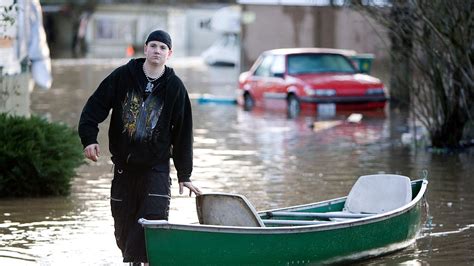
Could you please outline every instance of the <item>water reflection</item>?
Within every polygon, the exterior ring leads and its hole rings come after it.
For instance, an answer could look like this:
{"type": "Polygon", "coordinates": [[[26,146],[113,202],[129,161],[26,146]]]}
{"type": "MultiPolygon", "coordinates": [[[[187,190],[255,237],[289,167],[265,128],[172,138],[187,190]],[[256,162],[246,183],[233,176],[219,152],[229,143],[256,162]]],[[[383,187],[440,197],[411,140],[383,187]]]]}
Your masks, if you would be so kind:
{"type": "MultiPolygon", "coordinates": [[[[205,104],[201,105],[193,100],[195,147],[194,181],[205,191],[243,193],[259,210],[317,201],[346,195],[358,176],[371,173],[398,173],[418,178],[423,168],[430,172],[427,198],[429,203],[429,221],[416,244],[402,251],[364,262],[374,265],[387,262],[411,264],[426,264],[465,263],[474,261],[472,250],[474,242],[471,237],[473,231],[474,199],[472,174],[474,170],[472,151],[448,155],[437,155],[403,146],[399,138],[407,128],[405,115],[385,111],[361,112],[363,118],[358,124],[346,121],[351,112],[339,112],[334,116],[322,117],[309,113],[292,120],[287,119],[285,110],[256,110],[248,113],[233,105],[205,104]]],[[[113,237],[113,221],[110,214],[109,197],[112,164],[108,153],[106,133],[108,121],[101,126],[100,142],[102,154],[97,163],[89,163],[80,167],[72,185],[72,193],[69,197],[0,200],[0,265],[60,265],[121,265],[121,256],[113,237]]],[[[34,113],[46,116],[55,121],[62,121],[75,127],[84,102],[105,76],[114,68],[127,60],[95,60],[56,60],[53,65],[54,83],[50,91],[36,90],[32,96],[32,109],[34,113]]],[[[205,94],[229,97],[234,95],[237,74],[234,68],[209,68],[196,59],[174,60],[173,65],[186,84],[193,99],[205,94]]],[[[177,222],[197,222],[194,199],[178,193],[176,174],[173,170],[173,182],[170,220],[177,222]]]]}

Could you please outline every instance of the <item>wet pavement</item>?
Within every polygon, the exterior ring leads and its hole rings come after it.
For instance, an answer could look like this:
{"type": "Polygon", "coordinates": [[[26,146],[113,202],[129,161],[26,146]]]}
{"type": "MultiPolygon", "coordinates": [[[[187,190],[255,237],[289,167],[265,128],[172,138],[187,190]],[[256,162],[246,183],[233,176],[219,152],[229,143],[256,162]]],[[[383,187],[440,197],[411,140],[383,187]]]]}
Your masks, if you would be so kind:
{"type": "MultiPolygon", "coordinates": [[[[174,59],[171,64],[187,86],[193,101],[195,148],[193,180],[205,192],[223,192],[244,194],[260,210],[319,201],[346,195],[359,175],[377,173],[399,173],[417,180],[425,168],[430,173],[427,199],[429,212],[422,234],[415,244],[399,252],[362,262],[364,264],[396,264],[471,265],[474,260],[474,241],[472,237],[474,230],[474,156],[473,151],[449,154],[433,154],[424,149],[402,144],[401,137],[410,125],[405,114],[383,111],[362,112],[363,118],[359,124],[345,121],[351,112],[339,112],[330,116],[318,116],[314,113],[302,115],[295,119],[287,119],[285,110],[255,110],[249,113],[232,104],[199,104],[197,98],[208,94],[223,97],[234,97],[238,73],[235,68],[206,66],[198,58],[174,59]]],[[[88,163],[78,168],[72,184],[72,194],[66,197],[23,199],[0,199],[0,265],[121,265],[121,255],[113,237],[113,221],[110,214],[109,197],[112,164],[108,153],[106,133],[108,120],[101,127],[100,139],[102,155],[97,163],[88,163]]],[[[76,127],[84,103],[103,78],[127,59],[105,60],[81,59],[77,60],[57,60],[53,62],[54,85],[49,91],[35,90],[32,96],[32,113],[76,127]]],[[[194,199],[178,193],[176,174],[174,169],[172,173],[173,182],[170,220],[176,222],[197,222],[194,199]]]]}

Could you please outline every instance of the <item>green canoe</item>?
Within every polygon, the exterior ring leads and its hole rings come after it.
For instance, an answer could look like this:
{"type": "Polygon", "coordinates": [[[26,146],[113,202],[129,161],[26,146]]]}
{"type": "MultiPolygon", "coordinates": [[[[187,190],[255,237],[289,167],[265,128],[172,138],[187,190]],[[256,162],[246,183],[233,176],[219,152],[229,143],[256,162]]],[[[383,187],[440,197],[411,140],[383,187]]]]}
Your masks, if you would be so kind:
{"type": "Polygon", "coordinates": [[[429,182],[425,179],[412,181],[406,176],[384,174],[382,175],[369,175],[360,177],[351,190],[348,196],[326,201],[260,212],[256,212],[244,196],[221,193],[204,194],[196,198],[200,224],[178,224],[165,221],[140,219],[140,223],[144,226],[148,257],[151,265],[283,265],[298,264],[307,265],[338,262],[376,256],[404,248],[414,243],[421,229],[423,199],[429,182]]]}

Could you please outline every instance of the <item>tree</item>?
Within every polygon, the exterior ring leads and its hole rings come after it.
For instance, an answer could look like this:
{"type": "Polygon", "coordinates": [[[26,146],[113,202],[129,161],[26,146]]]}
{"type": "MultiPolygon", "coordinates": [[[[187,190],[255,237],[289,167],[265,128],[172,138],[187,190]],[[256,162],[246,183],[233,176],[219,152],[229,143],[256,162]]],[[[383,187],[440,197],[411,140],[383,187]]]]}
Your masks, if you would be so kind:
{"type": "Polygon", "coordinates": [[[413,29],[411,26],[415,21],[414,15],[409,0],[394,0],[391,8],[390,9],[388,25],[389,31],[389,35],[391,46],[391,70],[392,76],[390,82],[392,105],[405,109],[410,105],[411,94],[407,82],[412,79],[412,68],[410,64],[410,57],[413,53],[413,29]]]}
{"type": "Polygon", "coordinates": [[[416,118],[428,129],[433,147],[457,147],[462,139],[465,126],[473,121],[474,108],[471,104],[474,100],[474,1],[456,0],[447,1],[441,0],[394,0],[387,6],[376,6],[374,1],[365,1],[351,4],[355,7],[378,21],[389,30],[392,42],[398,40],[397,45],[392,45],[392,54],[402,55],[409,60],[408,66],[401,65],[392,67],[392,74],[397,80],[398,84],[406,86],[409,91],[409,108],[416,118]]]}

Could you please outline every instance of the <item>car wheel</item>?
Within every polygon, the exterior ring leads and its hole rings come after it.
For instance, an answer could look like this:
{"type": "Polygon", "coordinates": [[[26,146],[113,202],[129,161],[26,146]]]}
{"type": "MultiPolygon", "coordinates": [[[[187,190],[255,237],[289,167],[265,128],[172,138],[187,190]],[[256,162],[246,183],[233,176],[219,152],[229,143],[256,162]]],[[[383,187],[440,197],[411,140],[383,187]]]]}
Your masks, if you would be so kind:
{"type": "Polygon", "coordinates": [[[244,97],[243,107],[245,111],[251,111],[253,109],[254,105],[254,101],[250,95],[251,94],[246,93],[245,92],[244,97]]]}
{"type": "Polygon", "coordinates": [[[300,103],[296,96],[292,94],[293,95],[289,95],[287,99],[287,114],[289,118],[293,118],[299,115],[300,111],[300,103]]]}

